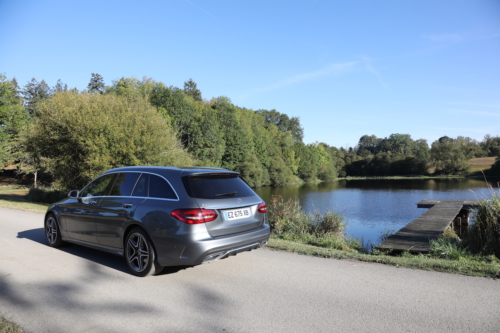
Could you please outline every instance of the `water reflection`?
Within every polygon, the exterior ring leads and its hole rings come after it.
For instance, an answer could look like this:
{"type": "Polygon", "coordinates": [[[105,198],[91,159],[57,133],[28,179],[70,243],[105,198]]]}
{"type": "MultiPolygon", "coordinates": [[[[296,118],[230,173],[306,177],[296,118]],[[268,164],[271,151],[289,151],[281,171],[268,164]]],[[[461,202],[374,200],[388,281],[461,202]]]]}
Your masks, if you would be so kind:
{"type": "Polygon", "coordinates": [[[284,199],[293,198],[298,198],[305,210],[309,212],[317,211],[324,213],[329,210],[337,210],[344,215],[348,223],[348,234],[357,238],[362,238],[366,242],[370,241],[376,243],[380,234],[388,230],[398,230],[426,211],[416,207],[416,203],[424,199],[477,199],[488,198],[492,195],[484,181],[471,179],[438,179],[412,180],[344,180],[328,183],[296,185],[281,187],[268,187],[256,189],[257,193],[268,203],[272,195],[281,195],[284,199]]]}

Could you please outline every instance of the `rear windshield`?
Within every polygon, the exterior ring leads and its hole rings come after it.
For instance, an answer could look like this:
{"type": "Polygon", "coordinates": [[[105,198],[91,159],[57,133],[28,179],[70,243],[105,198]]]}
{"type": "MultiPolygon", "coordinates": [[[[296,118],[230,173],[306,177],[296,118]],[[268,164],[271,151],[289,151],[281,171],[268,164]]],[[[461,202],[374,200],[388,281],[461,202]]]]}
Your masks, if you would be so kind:
{"type": "Polygon", "coordinates": [[[206,175],[186,176],[182,178],[186,190],[189,196],[193,198],[206,199],[225,199],[233,197],[241,197],[254,196],[255,192],[236,174],[208,174],[206,175]]]}

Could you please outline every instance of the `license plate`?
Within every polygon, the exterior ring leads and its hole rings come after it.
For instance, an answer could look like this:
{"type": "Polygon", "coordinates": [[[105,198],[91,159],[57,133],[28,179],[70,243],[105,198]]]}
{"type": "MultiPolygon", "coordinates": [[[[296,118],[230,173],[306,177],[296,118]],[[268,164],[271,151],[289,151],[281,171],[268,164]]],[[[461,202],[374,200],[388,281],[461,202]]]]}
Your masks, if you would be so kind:
{"type": "Polygon", "coordinates": [[[241,219],[249,217],[251,212],[250,208],[240,208],[242,209],[229,210],[224,212],[224,214],[226,218],[226,220],[234,220],[241,219]]]}

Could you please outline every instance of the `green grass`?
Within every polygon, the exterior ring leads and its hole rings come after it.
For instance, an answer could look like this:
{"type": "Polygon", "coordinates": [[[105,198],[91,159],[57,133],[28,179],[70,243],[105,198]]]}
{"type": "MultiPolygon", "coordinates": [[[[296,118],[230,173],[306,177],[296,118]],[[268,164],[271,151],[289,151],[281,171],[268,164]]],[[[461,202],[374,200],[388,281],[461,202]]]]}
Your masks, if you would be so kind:
{"type": "Polygon", "coordinates": [[[42,203],[36,203],[29,201],[26,197],[28,190],[27,188],[14,187],[8,190],[4,189],[0,190],[0,207],[7,208],[22,210],[27,211],[31,211],[39,213],[45,213],[50,204],[42,203]]]}
{"type": "Polygon", "coordinates": [[[23,329],[16,324],[8,321],[0,317],[0,333],[23,333],[24,331],[23,329]]]}
{"type": "Polygon", "coordinates": [[[372,254],[365,254],[353,251],[345,251],[320,247],[281,239],[272,236],[268,244],[270,249],[326,258],[355,260],[359,261],[384,264],[401,267],[458,274],[495,278],[500,278],[500,264],[493,260],[490,262],[462,259],[464,260],[452,260],[433,258],[427,256],[404,254],[400,256],[393,256],[376,252],[372,254]]]}
{"type": "Polygon", "coordinates": [[[473,158],[469,160],[469,163],[471,167],[470,172],[473,173],[487,170],[491,168],[491,167],[495,162],[496,157],[484,157],[480,158],[473,158]]]}

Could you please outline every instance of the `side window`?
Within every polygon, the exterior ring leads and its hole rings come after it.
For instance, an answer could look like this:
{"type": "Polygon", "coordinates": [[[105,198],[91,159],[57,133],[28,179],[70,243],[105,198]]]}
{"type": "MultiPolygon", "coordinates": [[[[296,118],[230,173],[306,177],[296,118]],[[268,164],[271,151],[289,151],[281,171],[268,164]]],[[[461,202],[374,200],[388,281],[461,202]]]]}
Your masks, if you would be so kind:
{"type": "Polygon", "coordinates": [[[109,194],[111,196],[130,196],[133,189],[138,179],[141,174],[139,173],[120,173],[117,177],[111,190],[109,194]]]}
{"type": "Polygon", "coordinates": [[[108,194],[115,178],[117,174],[109,174],[103,176],[96,179],[88,185],[84,190],[81,196],[82,198],[84,197],[103,196],[108,194]]]}
{"type": "Polygon", "coordinates": [[[149,197],[161,198],[170,199],[177,199],[177,197],[175,193],[171,187],[163,178],[153,175],[149,175],[150,180],[149,183],[149,197]]]}
{"type": "Polygon", "coordinates": [[[136,184],[132,194],[132,196],[141,197],[147,197],[148,195],[148,189],[149,175],[147,174],[141,174],[139,179],[136,184]]]}

